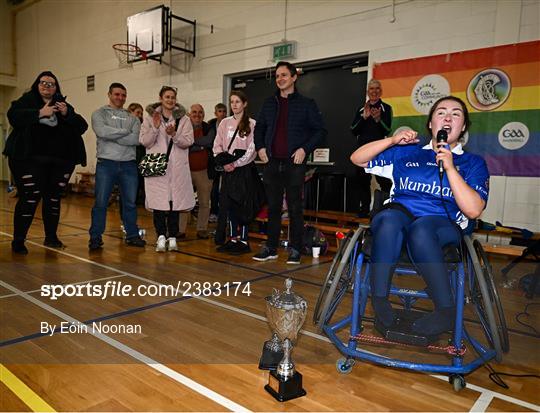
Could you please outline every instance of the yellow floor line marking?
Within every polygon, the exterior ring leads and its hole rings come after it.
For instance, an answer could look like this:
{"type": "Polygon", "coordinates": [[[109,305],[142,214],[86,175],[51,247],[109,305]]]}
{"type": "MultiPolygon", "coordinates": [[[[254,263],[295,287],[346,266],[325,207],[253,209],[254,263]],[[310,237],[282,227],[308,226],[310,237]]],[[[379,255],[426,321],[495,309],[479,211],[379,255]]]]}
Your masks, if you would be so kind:
{"type": "Polygon", "coordinates": [[[0,381],[4,383],[10,390],[34,412],[57,412],[38,395],[10,371],[0,363],[0,381]]]}

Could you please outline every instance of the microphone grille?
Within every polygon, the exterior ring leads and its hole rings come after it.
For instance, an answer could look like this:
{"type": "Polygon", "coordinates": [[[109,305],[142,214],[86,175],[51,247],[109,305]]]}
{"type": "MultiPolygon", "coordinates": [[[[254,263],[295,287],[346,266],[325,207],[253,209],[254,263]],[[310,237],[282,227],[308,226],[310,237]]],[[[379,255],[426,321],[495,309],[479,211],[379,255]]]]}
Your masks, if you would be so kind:
{"type": "Polygon", "coordinates": [[[438,131],[437,134],[436,138],[437,142],[447,142],[448,136],[447,131],[443,129],[442,129],[438,131]]]}

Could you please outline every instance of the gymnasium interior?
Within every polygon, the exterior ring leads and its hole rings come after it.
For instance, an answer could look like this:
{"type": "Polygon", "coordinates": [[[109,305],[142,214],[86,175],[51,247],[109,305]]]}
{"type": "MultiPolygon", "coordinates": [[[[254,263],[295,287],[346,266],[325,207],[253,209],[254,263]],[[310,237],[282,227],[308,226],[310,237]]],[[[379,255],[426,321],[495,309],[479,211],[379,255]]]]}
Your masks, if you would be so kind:
{"type": "MultiPolygon", "coordinates": [[[[27,255],[13,253],[14,216],[19,198],[7,155],[0,158],[0,410],[10,412],[119,411],[342,411],[540,411],[540,249],[540,0],[0,0],[0,138],[3,150],[14,127],[7,114],[13,103],[29,90],[39,74],[49,70],[58,78],[64,100],[89,124],[83,135],[86,163],[77,165],[62,193],[58,233],[61,248],[46,245],[42,211],[39,205],[26,236],[27,255]],[[177,101],[188,111],[196,103],[204,108],[204,121],[214,118],[215,105],[222,102],[230,110],[229,93],[240,89],[249,97],[249,114],[255,121],[266,99],[276,92],[275,64],[285,60],[297,66],[296,88],[318,104],[327,133],[307,162],[302,198],[304,224],[313,234],[298,266],[286,263],[291,221],[283,205],[278,259],[263,262],[251,259],[267,240],[268,215],[262,212],[249,223],[250,254],[232,255],[218,251],[214,238],[218,224],[211,218],[206,237],[201,235],[195,206],[176,250],[158,254],[152,212],[141,198],[137,203],[137,225],[146,247],[127,246],[119,189],[114,190],[108,203],[102,248],[89,250],[89,229],[92,225],[98,148],[92,113],[109,102],[110,84],[124,84],[128,103],[137,102],[144,108],[158,100],[162,86],[174,87],[177,101]],[[365,105],[370,78],[380,81],[383,100],[393,108],[391,135],[410,128],[426,137],[425,118],[435,97],[454,95],[466,102],[472,121],[463,149],[484,157],[489,171],[489,200],[453,265],[463,308],[458,337],[449,332],[428,343],[381,334],[367,295],[370,217],[359,215],[358,167],[349,158],[359,145],[350,128],[357,109],[365,105]],[[263,361],[275,332],[281,351],[268,366],[263,361]],[[282,300],[296,307],[286,314],[282,300]],[[279,375],[287,365],[292,378],[279,375]]],[[[411,299],[413,293],[428,297],[421,277],[393,276],[401,298],[391,298],[393,307],[425,314],[434,307],[429,299],[411,299]]],[[[373,178],[370,188],[374,205],[380,185],[373,178]]]]}

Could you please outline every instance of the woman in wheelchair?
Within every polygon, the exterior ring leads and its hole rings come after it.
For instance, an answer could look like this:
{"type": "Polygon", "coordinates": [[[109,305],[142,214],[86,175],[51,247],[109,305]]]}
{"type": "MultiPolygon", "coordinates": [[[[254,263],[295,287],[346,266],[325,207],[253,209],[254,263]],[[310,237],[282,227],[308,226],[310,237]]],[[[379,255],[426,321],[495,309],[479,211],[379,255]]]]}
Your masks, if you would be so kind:
{"type": "Polygon", "coordinates": [[[417,131],[404,130],[391,137],[371,142],[361,147],[352,154],[351,159],[354,164],[365,168],[366,172],[392,179],[393,186],[389,201],[373,219],[371,225],[373,240],[371,255],[371,290],[372,304],[377,320],[386,327],[391,327],[396,320],[388,296],[393,270],[405,244],[411,261],[427,284],[427,291],[434,303],[434,311],[417,320],[412,326],[413,332],[427,336],[434,336],[453,328],[455,317],[455,305],[444,261],[443,248],[448,245],[459,245],[463,229],[467,228],[469,219],[477,218],[485,207],[488,199],[489,175],[485,162],[481,157],[464,152],[460,141],[470,125],[469,115],[465,103],[457,97],[450,96],[439,99],[432,105],[425,125],[432,139],[426,146],[420,145],[417,131]],[[443,139],[447,134],[447,142],[436,142],[443,139]]]}

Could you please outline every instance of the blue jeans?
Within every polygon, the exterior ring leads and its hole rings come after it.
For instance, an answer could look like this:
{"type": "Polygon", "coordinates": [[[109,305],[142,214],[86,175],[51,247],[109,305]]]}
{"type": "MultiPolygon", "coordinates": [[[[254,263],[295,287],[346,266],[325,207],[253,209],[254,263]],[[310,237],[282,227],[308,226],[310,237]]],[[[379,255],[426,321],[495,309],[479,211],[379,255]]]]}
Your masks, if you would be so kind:
{"type": "Polygon", "coordinates": [[[371,257],[371,280],[372,295],[376,297],[387,297],[390,286],[390,282],[396,262],[398,262],[403,244],[406,244],[409,256],[418,271],[424,279],[436,308],[444,308],[453,306],[453,300],[447,268],[444,262],[443,247],[447,245],[459,245],[461,235],[456,226],[443,216],[424,216],[413,220],[400,210],[392,209],[384,209],[375,216],[371,224],[371,230],[373,234],[373,241],[371,257]]]}
{"type": "Polygon", "coordinates": [[[114,185],[118,184],[122,201],[122,218],[127,237],[128,239],[139,235],[138,228],[136,223],[137,219],[136,201],[138,184],[138,175],[137,166],[135,161],[115,161],[104,159],[98,159],[96,166],[95,193],[95,203],[92,209],[92,222],[89,231],[91,239],[100,238],[105,230],[106,216],[109,199],[114,185]]]}

